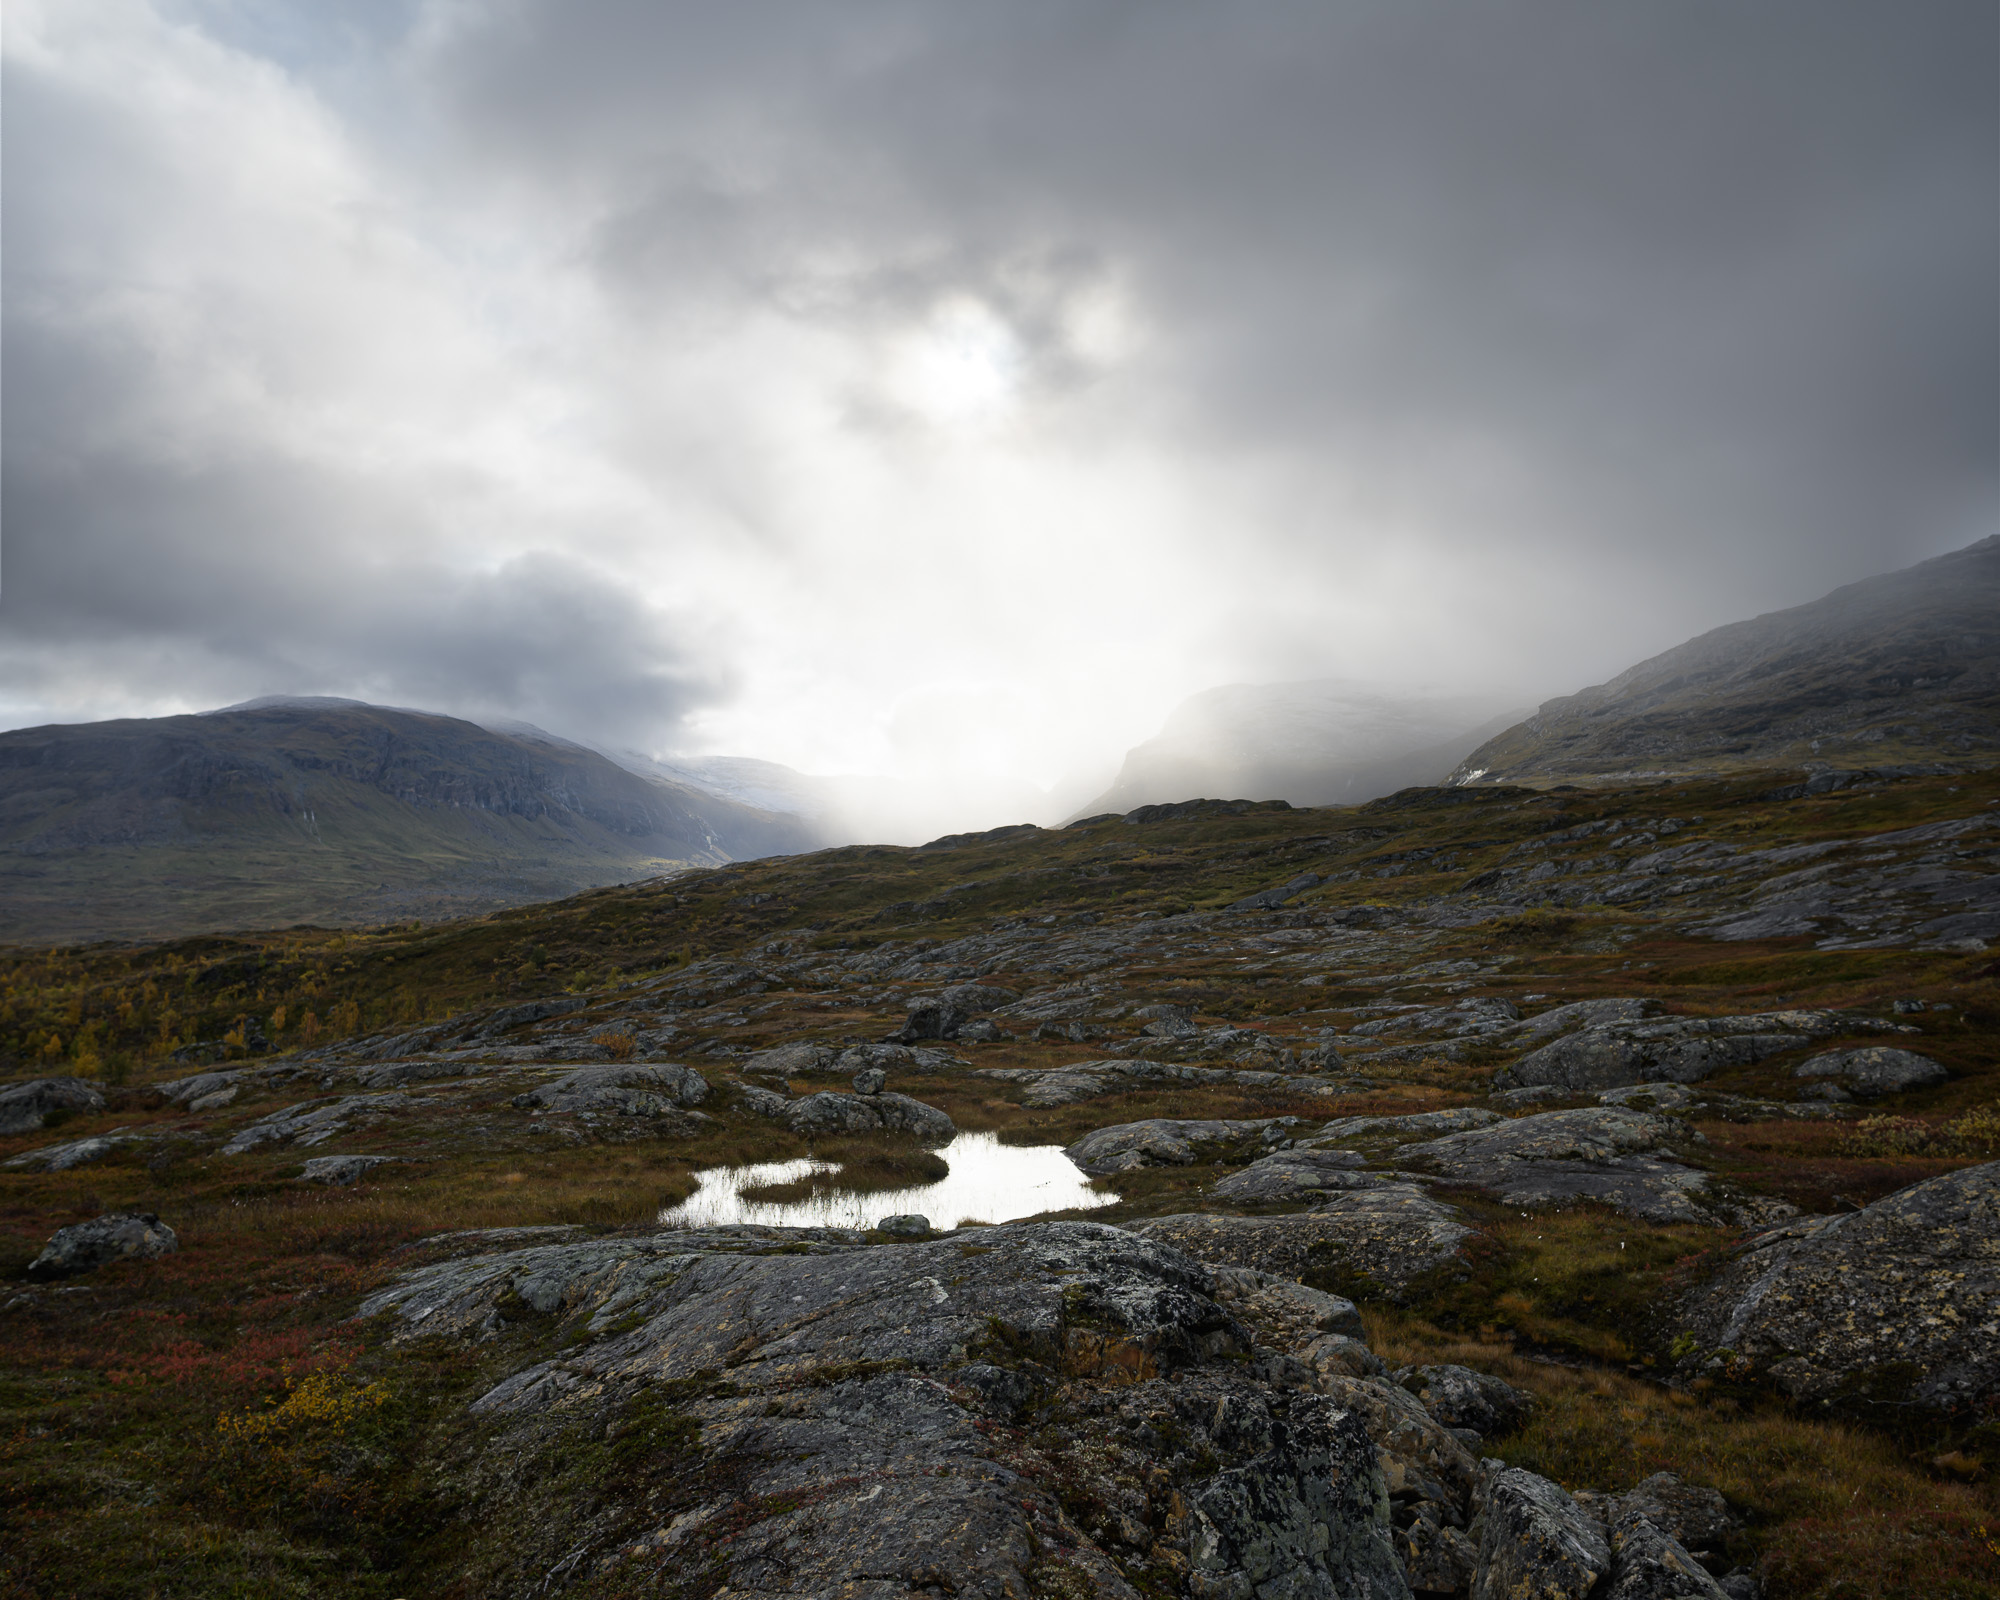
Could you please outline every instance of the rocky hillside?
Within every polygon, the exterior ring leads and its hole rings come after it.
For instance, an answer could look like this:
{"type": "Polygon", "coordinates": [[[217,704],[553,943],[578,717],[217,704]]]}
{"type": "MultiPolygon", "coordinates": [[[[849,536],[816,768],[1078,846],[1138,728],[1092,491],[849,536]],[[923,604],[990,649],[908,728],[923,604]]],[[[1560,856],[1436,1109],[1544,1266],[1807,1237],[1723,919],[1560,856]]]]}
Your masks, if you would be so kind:
{"type": "Polygon", "coordinates": [[[1610,682],[1543,705],[1535,715],[1480,745],[1450,775],[1453,783],[1620,779],[1779,765],[1850,769],[1928,763],[1988,765],[2000,755],[2000,535],[1951,554],[1837,590],[1815,602],[1714,630],[1631,668],[1610,682]]]}
{"type": "Polygon", "coordinates": [[[1575,791],[1427,787],[1348,809],[1193,801],[1083,822],[726,865],[448,925],[0,955],[0,1493],[13,1516],[0,1572],[20,1592],[104,1595],[988,1595],[997,1597],[1540,1596],[1577,1600],[1881,1600],[2000,1592],[2000,1254],[1999,794],[1983,779],[1878,776],[1821,792],[1755,775],[1575,791]]]}
{"type": "Polygon", "coordinates": [[[685,787],[635,776],[593,752],[546,736],[496,732],[454,718],[340,701],[271,701],[200,715],[33,728],[0,733],[0,938],[49,941],[141,936],[310,922],[334,926],[462,915],[699,864],[811,847],[799,823],[685,787]]]}
{"type": "Polygon", "coordinates": [[[1522,696],[1397,690],[1341,679],[1298,683],[1224,686],[1193,696],[1174,711],[1158,737],[1130,750],[1112,787],[1076,814],[1084,816],[1207,795],[1278,799],[1301,805],[1357,804],[1414,785],[1436,784],[1482,740],[1520,715],[1522,696]]]}

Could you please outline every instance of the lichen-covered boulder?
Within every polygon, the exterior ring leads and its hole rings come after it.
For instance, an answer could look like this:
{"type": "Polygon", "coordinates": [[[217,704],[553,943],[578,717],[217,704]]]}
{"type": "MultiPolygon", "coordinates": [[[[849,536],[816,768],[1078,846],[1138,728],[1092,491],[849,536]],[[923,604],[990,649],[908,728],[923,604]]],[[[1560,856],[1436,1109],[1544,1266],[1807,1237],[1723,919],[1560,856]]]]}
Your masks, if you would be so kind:
{"type": "Polygon", "coordinates": [[[751,1228],[530,1242],[415,1268],[361,1309],[393,1320],[397,1338],[484,1339],[504,1353],[519,1321],[549,1319],[514,1369],[474,1404],[484,1422],[458,1488],[480,1533],[458,1575],[478,1593],[527,1593],[566,1559],[611,1593],[697,1570],[733,1594],[1010,1596],[1187,1593],[1215,1600],[1410,1600],[1379,1456],[1360,1409],[1315,1391],[1303,1364],[1255,1353],[1198,1264],[1173,1249],[1100,1224],[1011,1224],[922,1243],[865,1246],[865,1234],[751,1228]],[[594,1470],[587,1496],[550,1496],[550,1481],[582,1471],[607,1438],[650,1471],[594,1470]],[[1057,1498],[1053,1485],[1088,1483],[1087,1502],[1057,1498]]]}
{"type": "Polygon", "coordinates": [[[1399,1371],[1395,1380],[1416,1398],[1435,1419],[1449,1429],[1469,1429],[1485,1436],[1507,1432],[1523,1423],[1533,1410],[1533,1397],[1497,1377],[1459,1365],[1424,1365],[1399,1371]]]}
{"type": "Polygon", "coordinates": [[[1380,1187],[1395,1180],[1361,1170],[1365,1159],[1358,1153],[1342,1149],[1293,1149],[1263,1157],[1217,1183],[1210,1192],[1214,1199],[1234,1206],[1281,1203],[1307,1205],[1350,1190],[1380,1187]]]}
{"type": "Polygon", "coordinates": [[[46,1281],[80,1275],[122,1258],[153,1259],[178,1250],[178,1240],[174,1230],[152,1213],[116,1213],[59,1229],[26,1270],[30,1278],[46,1281]]]}
{"type": "Polygon", "coordinates": [[[1707,1174],[1673,1157],[1687,1149],[1693,1137],[1686,1124],[1674,1118],[1617,1106],[1595,1106],[1530,1115],[1402,1148],[1397,1159],[1453,1183],[1489,1190],[1511,1205],[1532,1206],[1585,1198],[1607,1204],[1645,1220],[1665,1223],[1714,1221],[1707,1174]]]}
{"type": "Polygon", "coordinates": [[[1612,1519],[1610,1537],[1613,1565],[1610,1584],[1603,1594],[1603,1600],[1729,1600],[1728,1595],[1683,1544],[1630,1501],[1621,1501],[1612,1519]]]}
{"type": "Polygon", "coordinates": [[[513,1098],[515,1107],[568,1113],[595,1113],[625,1116],[658,1117],[680,1108],[697,1106],[708,1098],[711,1088],[702,1074],[686,1066],[664,1063],[628,1063],[585,1066],[513,1098]]]}
{"type": "Polygon", "coordinates": [[[1579,1093],[1646,1082],[1696,1082],[1727,1068],[1750,1065],[1818,1038],[1880,1024],[1831,1011],[1803,1009],[1715,1018],[1672,1017],[1651,1021],[1602,1022],[1557,1038],[1501,1068],[1494,1077],[1495,1088],[1548,1085],[1579,1093]]]}
{"type": "Polygon", "coordinates": [[[923,1145],[934,1147],[948,1144],[957,1136],[956,1126],[946,1112],[904,1094],[879,1092],[865,1096],[822,1092],[788,1102],[782,1116],[794,1132],[809,1135],[854,1134],[886,1131],[908,1133],[923,1145]]]}
{"type": "Polygon", "coordinates": [[[1314,1272],[1338,1281],[1344,1292],[1396,1296],[1424,1274],[1450,1263],[1474,1232],[1456,1208],[1435,1201],[1414,1185],[1398,1184],[1336,1196],[1316,1211],[1259,1217],[1239,1217],[1194,1213],[1149,1219],[1132,1225],[1134,1232],[1169,1243],[1204,1262],[1249,1267],[1296,1280],[1314,1272]]]}
{"type": "Polygon", "coordinates": [[[101,1111],[106,1103],[99,1087],[75,1077],[52,1077],[31,1080],[0,1088],[0,1136],[32,1132],[45,1126],[49,1116],[59,1112],[75,1113],[101,1111]]]}
{"type": "Polygon", "coordinates": [[[1708,1369],[1739,1377],[1765,1375],[1791,1396],[1814,1401],[1873,1393],[1941,1409],[1978,1406],[2000,1396],[2000,1161],[1967,1168],[1911,1185],[1855,1212],[1788,1223],[1745,1242],[1716,1277],[1690,1294],[1680,1310],[1680,1327],[1695,1347],[1680,1364],[1685,1375],[1708,1369]]]}
{"type": "Polygon", "coordinates": [[[1236,1120],[1186,1120],[1154,1119],[1097,1129],[1068,1146],[1065,1153],[1082,1170],[1097,1178],[1146,1166],[1184,1165],[1253,1143],[1273,1127],[1286,1128],[1296,1125],[1296,1117],[1236,1120]]]}
{"type": "Polygon", "coordinates": [[[1868,1098],[1938,1086],[1948,1080],[1947,1070],[1935,1060],[1909,1051],[1881,1045],[1814,1055],[1794,1069],[1795,1078],[1834,1081],[1854,1095],[1868,1098]]]}
{"type": "Polygon", "coordinates": [[[1525,1470],[1511,1468],[1500,1471],[1484,1486],[1476,1571],[1471,1600],[1583,1600],[1612,1569],[1612,1553],[1604,1531],[1574,1498],[1555,1483],[1525,1470]]]}

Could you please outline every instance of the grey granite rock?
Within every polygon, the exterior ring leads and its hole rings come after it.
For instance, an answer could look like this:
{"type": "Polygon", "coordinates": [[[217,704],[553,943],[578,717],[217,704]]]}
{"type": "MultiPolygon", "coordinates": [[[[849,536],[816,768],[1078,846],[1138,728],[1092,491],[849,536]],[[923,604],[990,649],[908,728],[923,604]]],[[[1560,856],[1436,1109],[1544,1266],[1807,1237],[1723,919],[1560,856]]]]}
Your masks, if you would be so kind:
{"type": "Polygon", "coordinates": [[[1613,1562],[1610,1584],[1603,1592],[1603,1600],[1727,1600],[1726,1592],[1675,1536],[1635,1510],[1628,1501],[1621,1502],[1613,1517],[1610,1540],[1613,1562]]]}
{"type": "Polygon", "coordinates": [[[395,1163],[397,1158],[377,1155],[337,1155],[309,1158],[304,1164],[299,1181],[339,1187],[350,1187],[378,1166],[395,1163]]]}
{"type": "Polygon", "coordinates": [[[1491,1126],[1504,1120],[1499,1113],[1480,1107],[1465,1106],[1430,1112],[1396,1115],[1351,1116],[1330,1121],[1302,1144],[1309,1147],[1344,1147],[1359,1143],[1397,1143],[1431,1139],[1442,1135],[1491,1126]]]}
{"type": "Polygon", "coordinates": [[[50,1115],[60,1112],[76,1113],[101,1111],[106,1103],[99,1086],[74,1077],[53,1077],[30,1080],[0,1088],[0,1136],[36,1131],[45,1126],[50,1115]]]}
{"type": "Polygon", "coordinates": [[[1933,1059],[1905,1050],[1883,1046],[1873,1046],[1815,1055],[1794,1069],[1794,1076],[1804,1079],[1833,1079],[1854,1095],[1866,1098],[1932,1087],[1945,1083],[1949,1076],[1945,1068],[1933,1059]]]}
{"type": "Polygon", "coordinates": [[[1612,1569],[1612,1552],[1603,1530],[1565,1490],[1547,1479],[1520,1469],[1508,1468],[1497,1473],[1484,1488],[1476,1571],[1471,1591],[1472,1600],[1583,1600],[1612,1569]]]}
{"type": "Polygon", "coordinates": [[[267,1143],[293,1143],[303,1146],[312,1146],[345,1132],[356,1120],[400,1113],[437,1103],[426,1098],[393,1091],[381,1093],[341,1097],[319,1097],[276,1111],[238,1131],[222,1149],[224,1155],[241,1154],[267,1143]]]}
{"type": "Polygon", "coordinates": [[[45,1172],[61,1172],[100,1161],[112,1154],[121,1146],[134,1141],[135,1136],[114,1133],[81,1139],[30,1151],[1,1163],[8,1168],[30,1168],[45,1172]]]}
{"type": "Polygon", "coordinates": [[[867,1067],[856,1073],[852,1080],[852,1088],[857,1095],[866,1096],[875,1096],[883,1092],[886,1082],[886,1074],[880,1067],[867,1067]]]}
{"type": "Polygon", "coordinates": [[[958,1132],[948,1113],[906,1095],[884,1092],[866,1096],[822,1092],[784,1103],[783,1118],[793,1131],[806,1135],[861,1134],[886,1131],[912,1134],[922,1145],[933,1147],[949,1144],[958,1132]]]}
{"type": "Polygon", "coordinates": [[[933,1231],[930,1219],[922,1214],[904,1213],[884,1217],[877,1223],[877,1231],[894,1237],[905,1238],[925,1238],[933,1231]]]}
{"type": "Polygon", "coordinates": [[[1382,1175],[1360,1171],[1365,1159],[1355,1152],[1341,1149],[1292,1149],[1264,1157],[1217,1183],[1210,1192],[1214,1199],[1234,1206],[1276,1203],[1309,1204],[1339,1192],[1379,1187],[1394,1180],[1382,1175]]]}
{"type": "Polygon", "coordinates": [[[1251,1267],[1295,1280],[1310,1273],[1326,1276],[1357,1290],[1395,1296],[1422,1275],[1455,1260],[1460,1246],[1475,1233],[1456,1209],[1436,1201],[1411,1184],[1339,1195],[1312,1212],[1260,1217],[1180,1214],[1133,1223],[1133,1232],[1169,1243],[1204,1262],[1251,1267]]]}
{"type": "Polygon", "coordinates": [[[540,1542],[485,1579],[494,1592],[526,1592],[567,1556],[615,1587],[702,1565],[733,1593],[1018,1596],[1051,1591],[1134,1600],[1127,1578],[1229,1600],[1408,1600],[1380,1457],[1358,1408],[1313,1391],[1303,1365],[1250,1361],[1241,1329],[1207,1293],[1208,1275],[1180,1253],[1114,1228],[1064,1223],[1009,1225],[927,1243],[856,1248],[833,1234],[744,1229],[541,1244],[417,1268],[362,1308],[394,1319],[398,1337],[508,1338],[509,1317],[554,1317],[575,1331],[552,1358],[539,1342],[475,1405],[509,1464],[469,1513],[496,1527],[546,1478],[558,1421],[595,1437],[637,1425],[632,1407],[671,1405],[691,1469],[670,1480],[603,1481],[584,1508],[533,1501],[540,1542]],[[1066,1423],[1040,1435],[1028,1460],[1012,1432],[985,1425],[1025,1417],[1060,1382],[1066,1423]],[[1086,1472],[1103,1508],[1076,1522],[1039,1480],[1086,1472]]]}
{"type": "Polygon", "coordinates": [[[567,1113],[596,1113],[621,1116],[660,1117],[680,1108],[697,1106],[709,1097],[710,1085],[699,1072],[685,1066],[661,1063],[627,1063],[585,1066],[513,1098],[516,1108],[567,1113]]]}
{"type": "Polygon", "coordinates": [[[27,1268],[28,1277],[45,1281],[80,1275],[122,1258],[153,1259],[178,1250],[178,1238],[173,1230],[152,1213],[116,1213],[59,1229],[27,1268]]]}
{"type": "Polygon", "coordinates": [[[1448,1181],[1488,1190],[1512,1205],[1531,1206],[1584,1198],[1599,1201],[1651,1222],[1713,1221],[1716,1202],[1710,1195],[1707,1174],[1669,1157],[1675,1146],[1685,1147],[1692,1136],[1686,1124],[1665,1116],[1611,1105],[1537,1114],[1403,1148],[1397,1159],[1448,1181]]]}
{"type": "Polygon", "coordinates": [[[823,1070],[835,1061],[836,1053],[831,1047],[804,1041],[794,1041],[752,1055],[744,1062],[742,1070],[748,1073],[788,1078],[801,1073],[823,1070]]]}
{"type": "Polygon", "coordinates": [[[1726,1068],[1749,1065],[1820,1038],[1879,1024],[1826,1010],[1794,1010],[1715,1018],[1665,1018],[1653,1021],[1596,1024],[1555,1039],[1496,1072],[1496,1089],[1546,1084],[1576,1091],[1593,1091],[1646,1082],[1694,1083],[1726,1068]]]}
{"type": "Polygon", "coordinates": [[[1147,1166],[1184,1165],[1230,1150],[1241,1150],[1271,1126],[1296,1126],[1296,1117],[1235,1120],[1185,1120],[1155,1119],[1098,1129],[1071,1144],[1065,1152],[1080,1169],[1096,1178],[1147,1166]]]}
{"type": "Polygon", "coordinates": [[[1641,1516],[1701,1559],[1720,1562],[1722,1548],[1742,1523],[1719,1490],[1689,1484],[1674,1474],[1662,1471],[1643,1480],[1621,1495],[1613,1497],[1611,1521],[1641,1516]]]}
{"type": "Polygon", "coordinates": [[[1684,1301],[1678,1322],[1699,1347],[1683,1363],[1690,1374],[1712,1360],[1731,1373],[1764,1375],[1801,1400],[1829,1400],[1887,1390],[1887,1397],[1941,1410],[1974,1408],[2000,1395],[2000,1163],[1986,1163],[1913,1184],[1853,1213],[1800,1219],[1758,1235],[1737,1248],[1729,1265],[1684,1301]]]}
{"type": "Polygon", "coordinates": [[[1436,1420],[1448,1429],[1470,1429],[1484,1436],[1508,1432],[1526,1420],[1533,1410],[1534,1398],[1497,1377],[1461,1366],[1445,1364],[1420,1366],[1399,1372],[1395,1380],[1418,1399],[1436,1420]]]}

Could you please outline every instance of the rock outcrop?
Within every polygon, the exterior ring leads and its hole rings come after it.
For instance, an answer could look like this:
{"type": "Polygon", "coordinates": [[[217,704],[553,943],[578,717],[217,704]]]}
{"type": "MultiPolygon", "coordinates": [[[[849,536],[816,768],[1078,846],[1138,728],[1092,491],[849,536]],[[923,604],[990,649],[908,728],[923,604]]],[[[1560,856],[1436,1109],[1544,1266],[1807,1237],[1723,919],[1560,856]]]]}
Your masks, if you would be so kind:
{"type": "Polygon", "coordinates": [[[1474,1232],[1456,1209],[1434,1200],[1414,1185],[1395,1184],[1337,1196],[1315,1211],[1259,1217],[1236,1217],[1196,1213],[1159,1217],[1133,1224],[1133,1231],[1170,1244],[1203,1262],[1251,1268],[1294,1279],[1313,1274],[1362,1289],[1397,1297],[1419,1277],[1451,1262],[1474,1232]]]}
{"type": "Polygon", "coordinates": [[[1209,1275],[1178,1251],[1110,1227],[1058,1223],[1003,1226],[929,1242],[858,1248],[858,1235],[747,1230],[535,1245],[422,1268],[364,1304],[363,1314],[393,1316],[401,1336],[506,1337],[511,1317],[556,1317],[574,1332],[565,1353],[525,1364],[474,1404],[501,1431],[481,1455],[505,1454],[509,1470],[489,1473],[471,1511],[488,1531],[472,1559],[472,1581],[498,1592],[521,1592],[564,1558],[605,1580],[639,1582],[700,1559],[730,1592],[1019,1596],[1049,1592],[1123,1597],[1164,1586],[1213,1597],[1408,1600],[1381,1458],[1359,1409],[1316,1389],[1309,1367],[1274,1355],[1253,1360],[1247,1333],[1209,1293],[1209,1275]],[[570,1439],[609,1435],[655,1468],[602,1477],[587,1513],[558,1504],[505,1515],[570,1439]],[[1065,1504],[1050,1486],[1088,1479],[1092,1498],[1065,1504]]]}
{"type": "Polygon", "coordinates": [[[104,1096],[97,1086],[75,1077],[54,1077],[31,1080],[0,1088],[0,1136],[37,1131],[44,1127],[51,1114],[101,1111],[105,1104],[104,1096]]]}
{"type": "Polygon", "coordinates": [[[513,1098],[516,1108],[570,1113],[589,1113],[658,1118],[681,1108],[697,1106],[708,1098],[711,1086],[698,1071],[674,1064],[632,1063],[583,1067],[513,1098]]]}
{"type": "Polygon", "coordinates": [[[1180,1165],[1241,1151],[1271,1137],[1284,1138],[1284,1130],[1297,1126],[1297,1117],[1261,1119],[1149,1120],[1097,1129],[1066,1148],[1066,1154],[1080,1169],[1096,1178],[1142,1167],[1180,1165]]]}
{"type": "Polygon", "coordinates": [[[1804,1010],[1715,1018],[1668,1018],[1652,1021],[1597,1023],[1557,1038],[1500,1069],[1493,1080],[1496,1088],[1548,1085],[1576,1093],[1650,1082],[1694,1083],[1724,1069],[1750,1065],[1824,1037],[1871,1025],[1837,1012],[1804,1010]]]}
{"type": "Polygon", "coordinates": [[[153,1213],[116,1213],[59,1229],[27,1268],[29,1278],[46,1281],[70,1277],[93,1271],[112,1261],[129,1258],[154,1259],[178,1250],[177,1234],[153,1213]]]}
{"type": "Polygon", "coordinates": [[[1799,1219],[1743,1243],[1717,1277],[1688,1296],[1680,1323],[1697,1347],[1680,1363],[1682,1375],[1767,1376],[1796,1399],[1832,1401],[1884,1392],[1936,1409],[1978,1406],[2000,1395],[2000,1163],[1987,1163],[1914,1184],[1853,1213],[1799,1219]]]}
{"type": "Polygon", "coordinates": [[[1912,1052],[1882,1045],[1821,1054],[1810,1058],[1793,1070],[1796,1078],[1834,1082],[1851,1095],[1866,1098],[1933,1087],[1946,1082],[1949,1074],[1939,1062],[1912,1052]]]}
{"type": "Polygon", "coordinates": [[[1531,1206],[1585,1198],[1614,1206],[1631,1215],[1653,1222],[1697,1222],[1714,1220],[1707,1174],[1675,1158],[1686,1151],[1693,1136],[1686,1124],[1672,1117],[1613,1105],[1541,1113],[1402,1147],[1397,1160],[1434,1173],[1446,1182],[1485,1189],[1512,1205],[1531,1206]]]}

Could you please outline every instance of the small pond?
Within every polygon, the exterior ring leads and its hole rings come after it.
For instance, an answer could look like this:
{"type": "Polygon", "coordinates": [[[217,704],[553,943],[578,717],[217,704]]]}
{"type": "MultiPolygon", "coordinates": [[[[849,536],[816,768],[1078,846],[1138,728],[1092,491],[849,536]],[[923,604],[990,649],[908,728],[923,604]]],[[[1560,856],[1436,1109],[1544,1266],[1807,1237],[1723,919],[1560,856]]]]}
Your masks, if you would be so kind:
{"type": "Polygon", "coordinates": [[[1097,1191],[1058,1146],[1003,1146],[992,1132],[963,1132],[937,1153],[949,1164],[949,1175],[935,1182],[860,1194],[829,1191],[798,1202],[770,1203],[744,1200],[742,1191],[835,1171],[838,1164],[811,1158],[712,1169],[697,1173],[698,1191],[683,1203],[660,1211],[662,1223],[700,1227],[742,1222],[762,1225],[870,1228],[885,1216],[918,1212],[940,1231],[971,1221],[996,1223],[1052,1211],[1099,1207],[1116,1203],[1117,1195],[1097,1191]]]}

